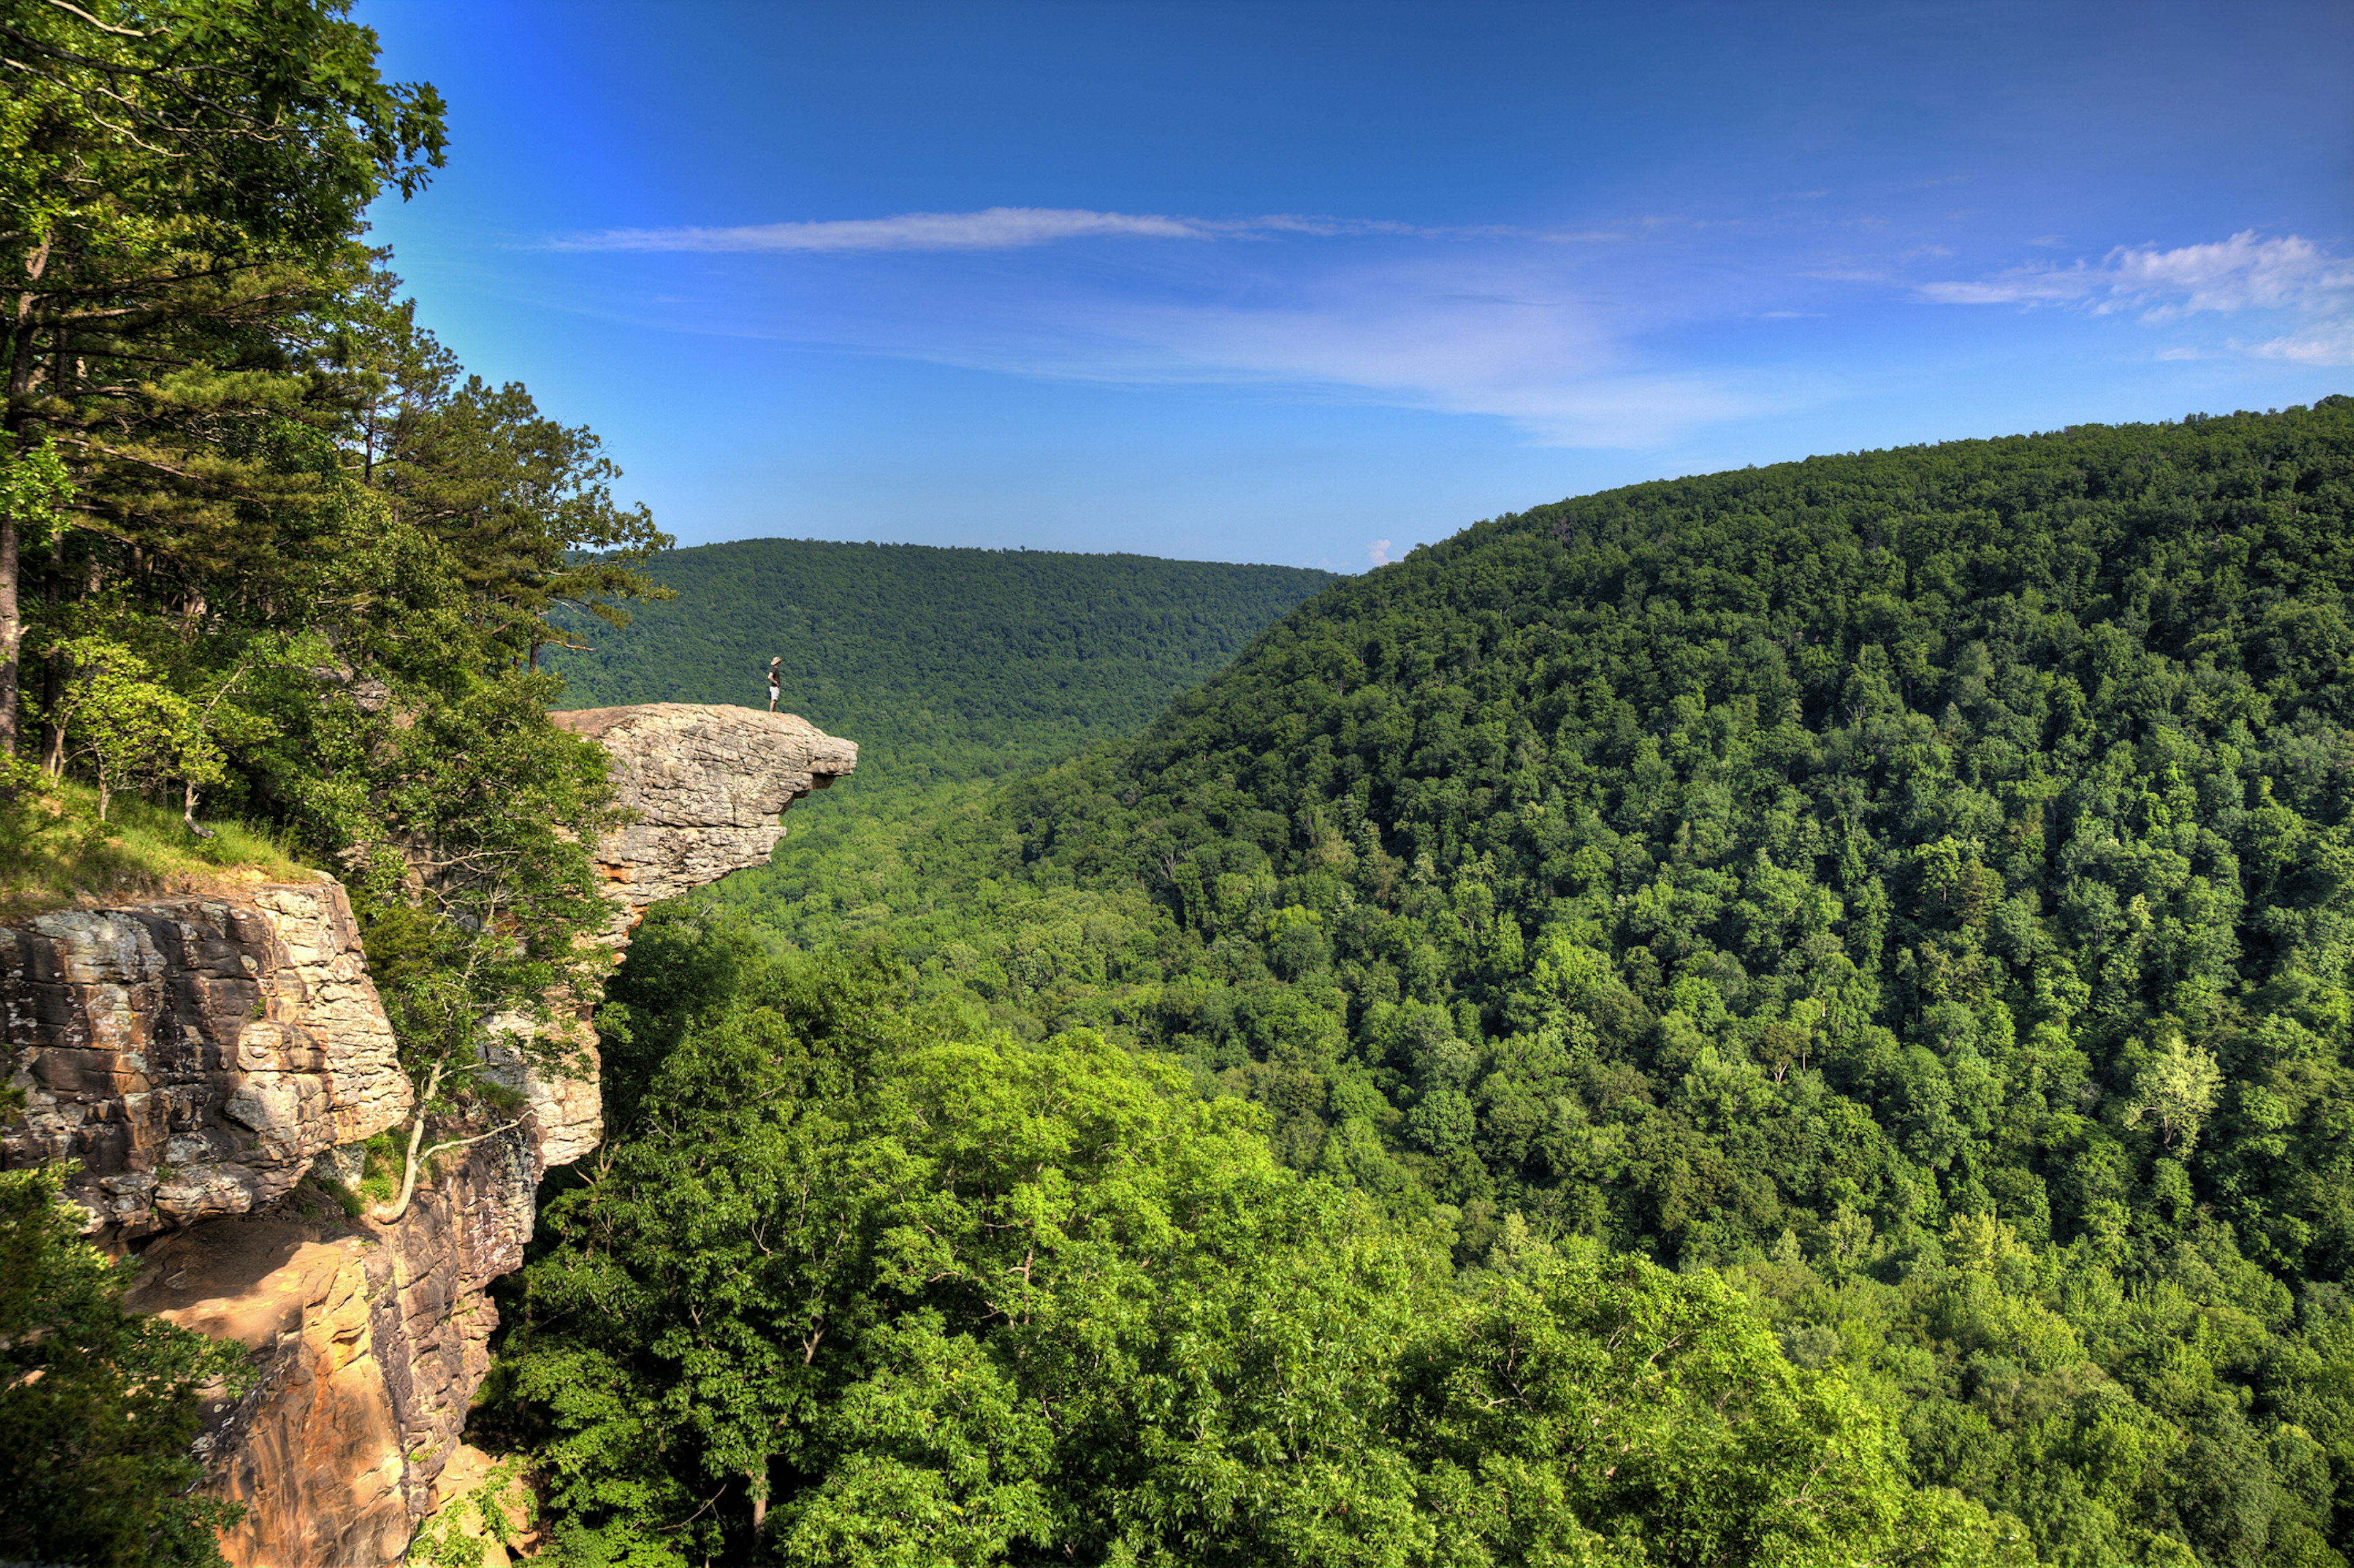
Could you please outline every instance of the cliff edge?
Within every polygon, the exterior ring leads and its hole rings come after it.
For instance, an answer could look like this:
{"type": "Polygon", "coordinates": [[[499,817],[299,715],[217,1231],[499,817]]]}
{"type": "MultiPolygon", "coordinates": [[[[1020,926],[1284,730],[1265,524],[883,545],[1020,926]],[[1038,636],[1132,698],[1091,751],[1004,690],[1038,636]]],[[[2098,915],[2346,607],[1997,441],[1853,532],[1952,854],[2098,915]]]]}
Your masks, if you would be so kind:
{"type": "Polygon", "coordinates": [[[617,916],[606,936],[618,948],[645,906],[716,881],[736,870],[766,862],[784,832],[780,815],[793,801],[829,786],[855,768],[856,744],[826,734],[797,715],[708,705],[657,704],[552,714],[557,725],[603,746],[612,758],[612,776],[620,801],[638,820],[602,839],[596,852],[617,916]]]}
{"type": "MultiPolygon", "coordinates": [[[[0,933],[0,1042],[27,1113],[0,1139],[0,1163],[78,1162],[70,1190],[101,1242],[140,1251],[146,1266],[131,1305],[249,1345],[257,1378],[241,1399],[216,1406],[199,1446],[212,1491],[248,1504],[246,1521],[222,1544],[233,1563],[334,1567],[388,1563],[404,1554],[460,1435],[498,1316],[485,1287],[521,1264],[540,1178],[593,1149],[601,1132],[595,1077],[542,1082],[517,1069],[531,1110],[520,1125],[445,1160],[397,1223],[349,1222],[296,1190],[318,1160],[352,1169],[357,1143],[404,1120],[413,1100],[341,885],[319,882],[40,916],[0,933]]],[[[595,846],[614,916],[598,938],[620,957],[643,907],[767,860],[791,802],[854,770],[857,747],[792,715],[713,705],[660,704],[550,715],[609,752],[619,800],[634,819],[595,846]]],[[[586,1036],[590,997],[577,999],[575,1026],[586,1036]]]]}

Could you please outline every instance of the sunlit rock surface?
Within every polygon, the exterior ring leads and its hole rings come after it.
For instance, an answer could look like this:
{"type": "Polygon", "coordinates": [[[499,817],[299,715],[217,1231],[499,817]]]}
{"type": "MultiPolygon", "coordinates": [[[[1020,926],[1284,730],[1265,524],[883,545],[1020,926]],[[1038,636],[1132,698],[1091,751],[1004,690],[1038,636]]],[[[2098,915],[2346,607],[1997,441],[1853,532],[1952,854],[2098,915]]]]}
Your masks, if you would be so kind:
{"type": "Polygon", "coordinates": [[[80,1166],[69,1190],[105,1236],[118,1240],[262,1207],[292,1191],[322,1150],[366,1138],[404,1119],[412,1101],[342,886],[326,881],[260,886],[240,896],[173,899],[114,909],[56,911],[0,932],[0,1011],[15,1082],[27,1091],[27,1115],[0,1139],[0,1157],[11,1168],[64,1160],[80,1166]]]}
{"type": "Polygon", "coordinates": [[[710,705],[659,704],[557,713],[555,723],[602,745],[611,756],[618,799],[638,820],[599,841],[597,853],[617,916],[607,938],[619,944],[644,906],[716,881],[737,869],[766,863],[784,831],[780,815],[792,802],[853,771],[858,756],[855,743],[827,735],[797,715],[710,705]]]}
{"type": "MultiPolygon", "coordinates": [[[[133,1307],[247,1343],[258,1376],[240,1399],[216,1404],[200,1446],[211,1490],[249,1506],[223,1549],[236,1564],[339,1568],[399,1561],[419,1520],[440,1499],[498,1318],[486,1285],[520,1265],[542,1176],[593,1149],[602,1129],[585,996],[558,1024],[586,1076],[494,1069],[526,1098],[519,1126],[441,1158],[398,1223],[345,1222],[320,1191],[296,1188],[321,1155],[354,1167],[358,1142],[404,1122],[413,1101],[341,886],[326,879],[226,895],[48,914],[0,933],[0,1048],[28,1108],[0,1141],[5,1165],[80,1160],[72,1190],[101,1242],[144,1249],[133,1307]]],[[[619,799],[637,818],[596,847],[615,916],[599,938],[620,957],[642,907],[765,860],[782,833],[779,812],[854,768],[857,748],[790,715],[707,705],[656,705],[551,715],[610,753],[619,799]]],[[[535,1027],[519,1015],[491,1020],[494,1036],[535,1027]]]]}

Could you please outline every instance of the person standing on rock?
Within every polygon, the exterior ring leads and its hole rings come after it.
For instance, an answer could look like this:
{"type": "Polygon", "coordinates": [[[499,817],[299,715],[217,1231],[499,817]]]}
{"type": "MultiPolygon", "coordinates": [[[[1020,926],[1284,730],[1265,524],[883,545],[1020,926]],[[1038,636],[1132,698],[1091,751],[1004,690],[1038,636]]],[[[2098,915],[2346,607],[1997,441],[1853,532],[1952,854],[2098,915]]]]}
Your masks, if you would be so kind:
{"type": "Polygon", "coordinates": [[[765,673],[768,690],[769,705],[768,712],[777,713],[781,694],[779,668],[781,664],[781,656],[774,656],[765,673]]]}

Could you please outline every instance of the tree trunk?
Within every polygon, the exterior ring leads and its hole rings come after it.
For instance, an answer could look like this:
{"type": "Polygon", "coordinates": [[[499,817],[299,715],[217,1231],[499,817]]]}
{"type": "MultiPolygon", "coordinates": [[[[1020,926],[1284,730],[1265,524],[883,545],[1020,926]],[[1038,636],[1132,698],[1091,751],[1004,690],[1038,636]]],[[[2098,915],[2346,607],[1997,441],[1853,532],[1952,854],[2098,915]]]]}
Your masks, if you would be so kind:
{"type": "MultiPolygon", "coordinates": [[[[50,778],[61,778],[64,770],[65,727],[55,719],[60,709],[66,665],[62,657],[53,652],[44,660],[42,710],[44,715],[42,768],[50,778]]],[[[62,529],[53,536],[48,569],[45,575],[44,592],[49,625],[55,625],[62,582],[64,538],[62,529]]]]}
{"type": "Polygon", "coordinates": [[[747,1476],[748,1483],[752,1489],[750,1501],[752,1528],[756,1538],[764,1536],[768,1499],[764,1477],[748,1471],[747,1476]]]}
{"type": "Polygon", "coordinates": [[[16,752],[19,671],[19,652],[24,630],[18,600],[19,528],[16,517],[0,515],[0,754],[13,755],[16,752]]]}
{"type": "Polygon", "coordinates": [[[216,836],[214,832],[197,824],[193,813],[200,795],[194,780],[184,780],[184,822],[191,834],[200,839],[208,840],[216,836]]]}
{"type": "MultiPolygon", "coordinates": [[[[0,516],[0,754],[16,754],[18,727],[19,651],[24,631],[18,599],[19,521],[13,516],[0,516]]],[[[10,323],[10,362],[7,374],[7,398],[12,406],[29,393],[35,370],[37,325],[33,314],[35,297],[29,285],[40,281],[49,258],[50,238],[45,233],[25,263],[27,287],[17,292],[14,322],[10,323]]],[[[5,426],[20,448],[25,434],[23,415],[13,408],[5,426]]]]}
{"type": "Polygon", "coordinates": [[[421,1162],[420,1149],[426,1128],[428,1110],[443,1075],[444,1062],[436,1061],[430,1070],[424,1091],[418,1097],[404,1160],[403,1182],[398,1199],[389,1209],[379,1209],[373,1217],[385,1224],[397,1223],[404,1214],[413,1196],[421,1162]]]}

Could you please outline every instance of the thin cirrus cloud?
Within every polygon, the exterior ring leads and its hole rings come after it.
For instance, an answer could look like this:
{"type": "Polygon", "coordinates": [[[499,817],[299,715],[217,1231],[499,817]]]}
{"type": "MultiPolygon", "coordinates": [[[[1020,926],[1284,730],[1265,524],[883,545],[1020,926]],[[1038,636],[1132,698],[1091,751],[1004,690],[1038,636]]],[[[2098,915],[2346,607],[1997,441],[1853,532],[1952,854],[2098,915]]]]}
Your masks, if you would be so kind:
{"type": "Polygon", "coordinates": [[[2030,266],[2014,268],[1980,281],[1929,282],[1919,287],[1921,296],[1935,302],[1961,304],[2077,304],[2099,313],[2138,310],[2146,320],[2163,323],[2196,313],[2274,309],[2341,310],[2354,294],[2354,263],[2298,235],[2266,239],[2248,229],[2221,241],[2163,249],[2154,247],[2117,247],[2095,264],[2080,260],[2072,267],[2030,266]]]}
{"type": "Polygon", "coordinates": [[[857,323],[871,351],[1043,378],[1129,384],[1257,386],[1313,390],[1334,397],[1501,419],[1540,446],[1638,447],[1656,445],[1696,426],[1752,414],[1811,392],[1705,371],[1657,369],[1632,346],[1625,313],[1592,298],[1567,298],[1541,268],[1454,259],[1444,263],[1353,269],[1301,278],[1248,302],[1057,290],[992,313],[857,323]]]}
{"type": "Polygon", "coordinates": [[[2285,334],[2262,342],[2249,343],[2235,339],[2229,344],[2233,350],[2258,357],[2297,364],[2332,367],[2354,366],[2354,321],[2338,321],[2309,332],[2285,334]]]}
{"type": "MultiPolygon", "coordinates": [[[[1823,376],[1727,359],[1679,363],[1650,349],[1651,333],[1734,314],[1778,320],[1824,313],[1763,306],[1776,291],[1770,263],[1739,286],[1703,268],[1679,284],[1677,261],[1707,244],[1681,229],[1603,245],[1624,235],[1500,226],[1435,228],[1390,221],[1282,214],[1229,217],[1002,206],[974,211],[761,224],[610,229],[549,239],[550,250],[644,254],[715,253],[845,258],[895,252],[1013,252],[1087,242],[1195,247],[1196,264],[1076,276],[1044,260],[1018,269],[948,274],[824,269],[806,275],[778,335],[838,348],[1040,378],[1129,384],[1258,386],[1501,421],[1538,446],[1643,449],[1674,441],[1698,428],[1803,408],[1839,393],[1823,376]],[[1261,244],[1229,252],[1220,241],[1372,240],[1379,249],[1310,248],[1281,260],[1261,244]]],[[[1976,280],[1918,283],[1914,297],[1944,304],[2061,307],[2095,316],[2131,312],[2147,323],[2243,312],[2259,329],[2228,340],[2168,347],[2165,357],[2231,355],[2328,366],[2354,362],[2354,264],[2303,236],[2266,238],[2251,229],[2207,245],[2116,247],[2096,260],[2018,266],[1976,280]]],[[[1886,271],[1810,276],[1887,287],[1886,271]]],[[[1924,243],[1905,252],[1909,260],[1947,249],[1924,243]]]]}
{"type": "Polygon", "coordinates": [[[1384,220],[1279,214],[1237,219],[998,206],[979,211],[746,226],[616,229],[555,238],[545,248],[570,251],[805,255],[814,260],[893,252],[968,253],[1029,249],[1077,241],[1209,241],[1340,238],[1448,245],[1439,251],[1391,252],[1387,262],[1323,251],[1235,266],[1140,271],[1122,284],[1058,276],[1053,268],[945,279],[842,271],[807,279],[785,335],[829,346],[1044,378],[1115,383],[1292,387],[1345,398],[1503,419],[1542,446],[1650,446],[1704,422],[1754,411],[1758,401],[1705,375],[1648,371],[1631,360],[1624,315],[1591,294],[1566,300],[1563,280],[1586,259],[1613,253],[1617,232],[1530,229],[1508,225],[1434,227],[1384,220]]]}
{"type": "Polygon", "coordinates": [[[1511,228],[1443,228],[1378,220],[1284,214],[1230,219],[1064,208],[996,207],[962,213],[910,213],[867,219],[789,221],[758,225],[608,229],[557,237],[546,248],[567,251],[836,253],[1017,249],[1081,239],[1214,240],[1290,234],[1311,236],[1495,237],[1520,233],[1511,228]]]}

